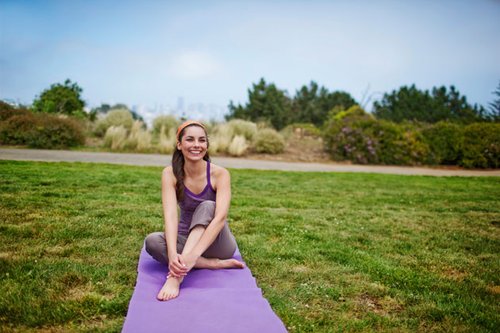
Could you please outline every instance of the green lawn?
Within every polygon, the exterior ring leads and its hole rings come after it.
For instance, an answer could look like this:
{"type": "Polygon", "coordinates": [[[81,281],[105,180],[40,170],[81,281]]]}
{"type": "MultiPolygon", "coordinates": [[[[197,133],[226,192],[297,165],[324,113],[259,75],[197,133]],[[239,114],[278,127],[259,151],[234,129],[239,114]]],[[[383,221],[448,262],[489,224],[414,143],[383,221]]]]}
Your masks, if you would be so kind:
{"type": "MultiPolygon", "coordinates": [[[[394,332],[417,331],[494,332],[500,329],[500,178],[446,178],[365,174],[231,170],[233,191],[230,224],[243,255],[269,302],[291,332],[394,332]]],[[[135,282],[137,261],[145,234],[163,229],[160,187],[161,168],[72,163],[0,162],[0,331],[120,331],[135,282]]]]}

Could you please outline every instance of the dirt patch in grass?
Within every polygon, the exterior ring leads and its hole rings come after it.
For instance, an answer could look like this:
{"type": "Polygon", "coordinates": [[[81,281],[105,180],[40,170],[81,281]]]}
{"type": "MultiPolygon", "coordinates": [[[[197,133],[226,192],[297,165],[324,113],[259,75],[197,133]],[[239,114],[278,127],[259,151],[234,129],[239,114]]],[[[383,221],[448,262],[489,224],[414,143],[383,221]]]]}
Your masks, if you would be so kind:
{"type": "Polygon", "coordinates": [[[383,297],[378,297],[371,295],[367,293],[364,293],[355,298],[355,303],[357,308],[363,312],[371,312],[383,316],[389,316],[397,314],[403,311],[404,309],[403,305],[401,304],[395,299],[387,295],[383,297]]]}
{"type": "Polygon", "coordinates": [[[302,265],[296,265],[291,268],[291,270],[295,273],[305,273],[311,270],[306,266],[302,265]]]}
{"type": "Polygon", "coordinates": [[[494,286],[488,286],[487,289],[490,293],[497,295],[500,294],[500,285],[496,285],[494,286]]]}
{"type": "Polygon", "coordinates": [[[449,279],[460,282],[461,281],[468,277],[469,274],[465,272],[455,269],[448,267],[442,271],[442,276],[448,279],[449,279]]]}

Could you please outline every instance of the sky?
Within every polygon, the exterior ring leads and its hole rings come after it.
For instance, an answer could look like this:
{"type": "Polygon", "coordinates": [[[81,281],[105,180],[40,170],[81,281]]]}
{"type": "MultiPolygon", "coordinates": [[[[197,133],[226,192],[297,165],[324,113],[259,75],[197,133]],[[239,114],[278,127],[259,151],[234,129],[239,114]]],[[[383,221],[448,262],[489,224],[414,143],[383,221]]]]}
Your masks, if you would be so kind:
{"type": "Polygon", "coordinates": [[[29,105],[45,89],[68,78],[83,88],[82,96],[89,108],[105,104],[126,103],[148,119],[156,115],[182,112],[187,118],[222,119],[230,102],[247,103],[248,89],[261,78],[294,96],[297,90],[313,81],[331,91],[346,91],[370,111],[373,101],[402,86],[414,84],[421,90],[453,85],[471,102],[487,106],[494,98],[493,91],[500,85],[500,1],[494,0],[321,1],[280,0],[226,1],[126,1],[94,0],[46,1],[0,0],[0,97],[29,105]]]}

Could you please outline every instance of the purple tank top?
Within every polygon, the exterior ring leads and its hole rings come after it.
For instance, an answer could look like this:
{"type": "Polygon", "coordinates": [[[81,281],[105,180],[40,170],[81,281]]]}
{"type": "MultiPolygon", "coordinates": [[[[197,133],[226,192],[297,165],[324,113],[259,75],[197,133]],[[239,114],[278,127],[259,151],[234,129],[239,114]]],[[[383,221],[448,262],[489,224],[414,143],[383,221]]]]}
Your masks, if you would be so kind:
{"type": "Polygon", "coordinates": [[[182,235],[188,235],[190,226],[192,219],[193,213],[200,203],[207,200],[214,201],[216,200],[216,193],[212,186],[210,179],[210,162],[207,161],[206,176],[207,180],[207,184],[200,194],[195,194],[186,187],[184,189],[184,197],[183,201],[179,202],[180,212],[180,220],[178,229],[178,233],[182,235]]]}

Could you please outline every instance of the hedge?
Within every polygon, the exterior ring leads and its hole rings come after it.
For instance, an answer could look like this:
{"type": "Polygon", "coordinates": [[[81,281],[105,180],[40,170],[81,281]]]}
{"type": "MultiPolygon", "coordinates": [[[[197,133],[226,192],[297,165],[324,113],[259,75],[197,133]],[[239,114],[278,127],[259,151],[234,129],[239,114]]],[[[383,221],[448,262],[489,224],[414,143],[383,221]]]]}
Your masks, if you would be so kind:
{"type": "Polygon", "coordinates": [[[331,117],[323,129],[323,137],[326,150],[334,160],[341,161],[347,160],[361,164],[418,165],[424,164],[431,165],[459,165],[468,168],[498,168],[500,164],[500,123],[476,123],[468,125],[461,125],[443,122],[430,125],[412,124],[398,124],[383,120],[378,120],[368,114],[346,114],[342,117],[331,117]]]}
{"type": "Polygon", "coordinates": [[[29,112],[21,115],[15,115],[0,123],[0,144],[26,145],[33,148],[45,148],[49,149],[56,148],[64,148],[74,146],[83,145],[85,142],[84,132],[79,123],[69,118],[62,118],[55,116],[44,114],[34,114],[29,112]]]}

